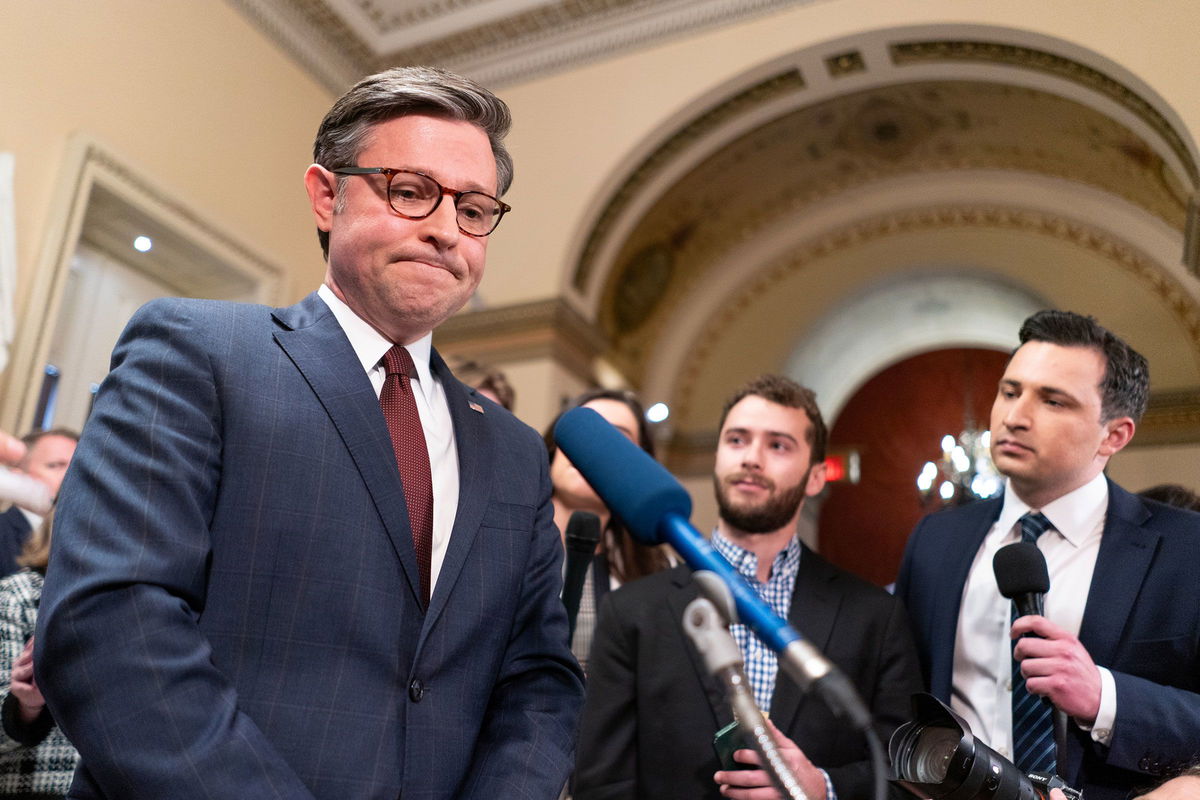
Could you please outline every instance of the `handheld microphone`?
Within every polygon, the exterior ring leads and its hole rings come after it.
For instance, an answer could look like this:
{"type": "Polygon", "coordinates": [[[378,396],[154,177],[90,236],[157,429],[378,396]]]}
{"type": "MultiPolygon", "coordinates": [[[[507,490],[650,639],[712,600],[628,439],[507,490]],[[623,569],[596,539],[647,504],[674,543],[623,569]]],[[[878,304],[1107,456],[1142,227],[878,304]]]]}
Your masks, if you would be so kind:
{"type": "Polygon", "coordinates": [[[569,628],[568,643],[573,639],[584,584],[601,532],[600,519],[596,514],[585,511],[576,511],[569,517],[565,533],[566,561],[563,594],[563,601],[567,611],[569,628]]]}
{"type": "Polygon", "coordinates": [[[1001,595],[1015,603],[1018,616],[1044,615],[1044,596],[1049,588],[1048,570],[1044,556],[1036,545],[1030,542],[1018,542],[999,549],[993,559],[994,572],[1001,595]]]}
{"type": "Polygon", "coordinates": [[[707,570],[717,574],[731,591],[739,620],[750,628],[768,646],[778,654],[780,667],[805,690],[816,690],[835,713],[848,719],[855,727],[869,732],[872,719],[849,680],[813,646],[804,640],[788,622],[778,616],[694,527],[688,521],[693,506],[686,490],[660,464],[591,409],[579,407],[564,414],[554,428],[555,441],[606,504],[639,541],[651,545],[668,542],[693,570],[707,570]]]}
{"type": "MultiPolygon", "coordinates": [[[[1029,615],[1044,615],[1044,596],[1048,592],[1050,583],[1046,561],[1038,546],[1031,542],[1018,542],[999,549],[993,558],[993,568],[1001,596],[1013,601],[1018,617],[1029,615]]],[[[1055,742],[1059,753],[1064,753],[1068,722],[1066,713],[1052,705],[1055,742]]],[[[1024,636],[1037,636],[1027,632],[1024,636]]]]}

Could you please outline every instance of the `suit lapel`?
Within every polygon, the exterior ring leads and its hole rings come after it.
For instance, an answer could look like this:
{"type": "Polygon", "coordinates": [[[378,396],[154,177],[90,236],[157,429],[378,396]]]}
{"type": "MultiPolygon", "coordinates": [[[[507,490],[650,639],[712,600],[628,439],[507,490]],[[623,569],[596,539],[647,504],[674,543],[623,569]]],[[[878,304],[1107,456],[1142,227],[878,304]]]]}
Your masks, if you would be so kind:
{"type": "MultiPolygon", "coordinates": [[[[1109,500],[1103,532],[1079,634],[1080,640],[1097,665],[1106,666],[1114,663],[1126,624],[1148,572],[1161,537],[1158,533],[1142,527],[1150,515],[1142,501],[1109,481],[1109,500]]],[[[1083,757],[1082,747],[1070,746],[1067,752],[1067,763],[1061,773],[1076,785],[1083,757]]]]}
{"type": "MultiPolygon", "coordinates": [[[[822,651],[827,650],[840,608],[841,598],[833,583],[836,575],[819,556],[802,544],[802,554],[787,620],[804,636],[807,641],[822,651]]],[[[772,718],[781,730],[795,730],[795,721],[806,698],[793,680],[781,670],[777,675],[770,711],[772,718]]]]}
{"type": "Polygon", "coordinates": [[[947,642],[947,647],[931,652],[930,677],[931,693],[949,703],[952,681],[952,668],[958,621],[964,588],[973,562],[978,551],[1000,512],[1002,499],[972,503],[964,507],[959,514],[961,522],[945,541],[942,556],[945,560],[945,570],[931,586],[918,587],[913,590],[933,592],[934,600],[929,606],[933,611],[930,642],[947,642]]]}
{"type": "Polygon", "coordinates": [[[438,353],[434,350],[431,355],[431,370],[443,385],[454,429],[459,468],[459,499],[451,535],[425,621],[425,631],[429,630],[444,609],[476,538],[486,509],[490,501],[491,474],[495,463],[495,440],[484,413],[474,409],[481,404],[471,397],[469,390],[454,377],[438,353]]]}
{"type": "Polygon", "coordinates": [[[272,315],[284,328],[275,332],[275,339],[305,379],[328,415],[350,454],[372,498],[388,536],[402,564],[413,599],[419,605],[419,575],[405,502],[389,434],[374,391],[349,341],[335,317],[322,300],[314,292],[295,306],[275,310],[272,315]]]}
{"type": "Polygon", "coordinates": [[[691,639],[684,631],[682,625],[684,611],[689,603],[699,595],[699,591],[691,579],[691,572],[689,568],[680,567],[675,569],[671,579],[676,589],[667,596],[667,614],[676,624],[670,628],[678,638],[692,668],[696,673],[712,713],[714,732],[731,722],[733,717],[727,701],[723,684],[710,673],[701,654],[697,651],[691,639]]]}

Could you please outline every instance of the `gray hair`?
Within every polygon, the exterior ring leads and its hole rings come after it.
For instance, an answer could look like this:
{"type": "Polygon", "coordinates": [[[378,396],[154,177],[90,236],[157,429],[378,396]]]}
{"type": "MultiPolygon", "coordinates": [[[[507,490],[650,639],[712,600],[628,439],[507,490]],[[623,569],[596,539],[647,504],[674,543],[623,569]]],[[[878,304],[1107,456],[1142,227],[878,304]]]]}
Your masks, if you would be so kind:
{"type": "MultiPolygon", "coordinates": [[[[442,69],[427,67],[398,67],[375,74],[363,79],[337,100],[321,122],[314,143],[314,162],[330,170],[354,165],[375,124],[408,115],[423,114],[474,124],[487,134],[497,166],[497,192],[501,197],[510,188],[513,177],[513,162],[503,142],[511,126],[511,116],[507,105],[490,91],[471,80],[442,69]]],[[[318,230],[323,253],[328,256],[328,232],[318,230]]]]}

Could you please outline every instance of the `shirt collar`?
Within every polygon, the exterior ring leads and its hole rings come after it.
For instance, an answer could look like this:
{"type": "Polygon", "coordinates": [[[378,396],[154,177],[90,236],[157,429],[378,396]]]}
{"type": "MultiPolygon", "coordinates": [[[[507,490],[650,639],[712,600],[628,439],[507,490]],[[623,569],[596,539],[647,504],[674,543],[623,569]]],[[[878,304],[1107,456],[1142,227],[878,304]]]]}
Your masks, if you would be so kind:
{"type": "MultiPolygon", "coordinates": [[[[714,549],[723,557],[745,578],[757,582],[758,558],[756,554],[734,543],[722,535],[719,530],[715,529],[710,540],[714,549]]],[[[798,564],[801,552],[801,548],[798,537],[793,536],[786,547],[775,557],[770,574],[769,582],[774,582],[779,578],[794,574],[794,567],[798,564]]]]}
{"type": "MultiPolygon", "coordinates": [[[[1098,529],[1107,509],[1108,497],[1108,486],[1106,477],[1101,473],[1084,485],[1049,503],[1040,510],[1067,541],[1076,547],[1081,546],[1085,538],[1098,529]]],[[[998,531],[1010,532],[1021,517],[1032,509],[1012,491],[1011,482],[1006,482],[1002,511],[997,521],[998,531]]]]}
{"type": "MultiPolygon", "coordinates": [[[[365,372],[369,374],[380,365],[381,360],[393,344],[376,329],[359,316],[326,285],[322,284],[317,290],[317,294],[331,310],[348,339],[365,372]]],[[[431,400],[433,381],[430,367],[432,331],[415,342],[404,346],[413,360],[417,373],[419,389],[427,400],[431,400]]]]}

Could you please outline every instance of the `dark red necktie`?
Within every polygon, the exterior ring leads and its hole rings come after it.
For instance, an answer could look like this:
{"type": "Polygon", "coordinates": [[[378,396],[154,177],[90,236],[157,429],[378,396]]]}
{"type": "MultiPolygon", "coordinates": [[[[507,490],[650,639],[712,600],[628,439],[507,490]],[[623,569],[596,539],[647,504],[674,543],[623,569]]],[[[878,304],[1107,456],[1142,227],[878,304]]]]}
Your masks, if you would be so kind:
{"type": "Polygon", "coordinates": [[[421,597],[424,605],[428,607],[431,579],[433,498],[430,461],[425,439],[411,384],[415,371],[413,360],[405,348],[395,344],[384,356],[386,376],[380,397],[380,403],[389,431],[402,483],[420,573],[421,597]]]}

